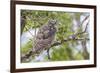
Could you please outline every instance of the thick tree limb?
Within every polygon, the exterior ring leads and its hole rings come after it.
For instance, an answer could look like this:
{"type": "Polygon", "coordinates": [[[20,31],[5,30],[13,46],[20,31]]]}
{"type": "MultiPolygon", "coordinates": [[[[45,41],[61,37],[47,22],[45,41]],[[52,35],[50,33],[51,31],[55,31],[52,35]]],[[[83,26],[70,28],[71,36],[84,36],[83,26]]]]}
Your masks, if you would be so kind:
{"type": "MultiPolygon", "coordinates": [[[[65,39],[67,40],[58,41],[52,44],[51,47],[63,44],[63,43],[74,40],[77,41],[81,41],[85,39],[80,38],[82,39],[65,39]]],[[[85,40],[89,40],[87,37],[85,40]]]]}

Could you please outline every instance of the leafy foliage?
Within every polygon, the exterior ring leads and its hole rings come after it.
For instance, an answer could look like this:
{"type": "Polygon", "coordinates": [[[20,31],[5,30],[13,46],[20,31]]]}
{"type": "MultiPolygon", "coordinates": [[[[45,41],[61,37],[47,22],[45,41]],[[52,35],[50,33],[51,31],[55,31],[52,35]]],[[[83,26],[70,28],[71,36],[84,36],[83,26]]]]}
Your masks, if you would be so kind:
{"type": "MultiPolygon", "coordinates": [[[[73,24],[73,15],[71,14],[74,14],[74,16],[76,20],[76,21],[80,21],[80,18],[83,13],[72,13],[64,12],[48,11],[44,11],[28,10],[21,10],[21,17],[24,18],[26,23],[25,24],[24,29],[20,32],[22,32],[22,34],[30,30],[31,29],[35,29],[40,27],[48,22],[48,20],[52,19],[56,19],[58,21],[59,25],[57,27],[57,32],[55,37],[55,41],[59,41],[63,40],[67,38],[69,38],[70,35],[74,34],[73,30],[71,30],[75,27],[72,28],[73,24]],[[26,28],[27,26],[27,30],[26,28]]],[[[61,61],[76,60],[81,60],[85,59],[83,53],[82,55],[83,46],[82,48],[80,47],[80,50],[77,50],[77,47],[79,45],[81,46],[82,44],[77,43],[80,41],[81,43],[80,39],[79,41],[75,40],[71,40],[73,41],[69,41],[57,46],[55,46],[51,48],[52,52],[50,53],[51,57],[51,59],[49,60],[54,61],[61,61]],[[76,52],[77,51],[77,54],[76,52]]],[[[34,42],[29,40],[26,44],[22,45],[21,46],[21,53],[24,54],[29,50],[32,49],[33,45],[32,42],[34,42]]],[[[90,35],[89,34],[87,31],[87,35],[83,34],[80,34],[76,37],[79,38],[86,38],[90,35]]],[[[78,32],[82,31],[82,26],[80,26],[79,29],[77,29],[78,32]]],[[[48,61],[47,55],[44,56],[44,62],[45,60],[48,61]]],[[[87,40],[84,46],[86,46],[87,41],[88,42],[87,40]]],[[[29,39],[33,39],[35,38],[31,38],[29,39]]],[[[22,25],[21,28],[22,30],[22,25]]]]}

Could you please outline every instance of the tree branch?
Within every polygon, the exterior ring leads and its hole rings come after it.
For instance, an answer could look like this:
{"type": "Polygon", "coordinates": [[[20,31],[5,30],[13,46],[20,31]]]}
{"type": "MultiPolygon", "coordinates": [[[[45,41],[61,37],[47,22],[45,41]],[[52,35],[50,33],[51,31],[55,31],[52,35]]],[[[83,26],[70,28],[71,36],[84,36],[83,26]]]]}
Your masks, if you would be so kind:
{"type": "MultiPolygon", "coordinates": [[[[51,47],[60,45],[66,42],[71,41],[73,40],[78,41],[84,40],[84,39],[83,38],[77,39],[79,38],[75,39],[69,39],[71,38],[65,40],[59,41],[58,41],[52,44],[51,47]]],[[[89,38],[85,38],[86,41],[87,40],[89,40],[89,38]]]]}

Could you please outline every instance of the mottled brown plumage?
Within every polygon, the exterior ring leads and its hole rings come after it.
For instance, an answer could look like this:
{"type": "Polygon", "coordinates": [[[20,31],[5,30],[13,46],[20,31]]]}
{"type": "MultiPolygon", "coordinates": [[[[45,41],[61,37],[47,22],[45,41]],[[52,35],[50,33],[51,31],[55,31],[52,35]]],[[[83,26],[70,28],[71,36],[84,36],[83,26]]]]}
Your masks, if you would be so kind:
{"type": "Polygon", "coordinates": [[[35,52],[39,53],[44,50],[50,48],[51,45],[54,39],[56,31],[56,27],[54,26],[58,23],[57,22],[56,20],[48,20],[50,21],[46,24],[40,27],[40,28],[35,38],[34,44],[35,43],[33,47],[32,51],[35,52]]]}

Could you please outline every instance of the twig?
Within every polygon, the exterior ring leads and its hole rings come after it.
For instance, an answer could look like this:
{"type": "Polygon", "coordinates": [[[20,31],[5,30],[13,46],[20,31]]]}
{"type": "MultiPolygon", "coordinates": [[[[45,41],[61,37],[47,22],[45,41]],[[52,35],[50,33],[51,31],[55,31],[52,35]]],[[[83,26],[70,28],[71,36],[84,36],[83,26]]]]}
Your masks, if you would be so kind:
{"type": "Polygon", "coordinates": [[[51,59],[49,51],[50,51],[50,48],[48,48],[47,51],[48,59],[50,60],[51,59]]]}
{"type": "Polygon", "coordinates": [[[74,34],[77,35],[85,33],[87,29],[87,27],[89,23],[87,23],[84,31],[74,34]]]}
{"type": "MultiPolygon", "coordinates": [[[[89,21],[88,21],[85,27],[84,31],[77,33],[74,35],[78,35],[86,32],[88,24],[89,24],[89,21]]],[[[85,17],[81,24],[82,25],[89,17],[89,15],[85,17]]]]}
{"type": "Polygon", "coordinates": [[[81,24],[82,25],[89,17],[89,15],[85,17],[81,24]]]}
{"type": "Polygon", "coordinates": [[[33,38],[35,36],[30,32],[26,26],[25,25],[25,29],[30,33],[33,38]]]}

